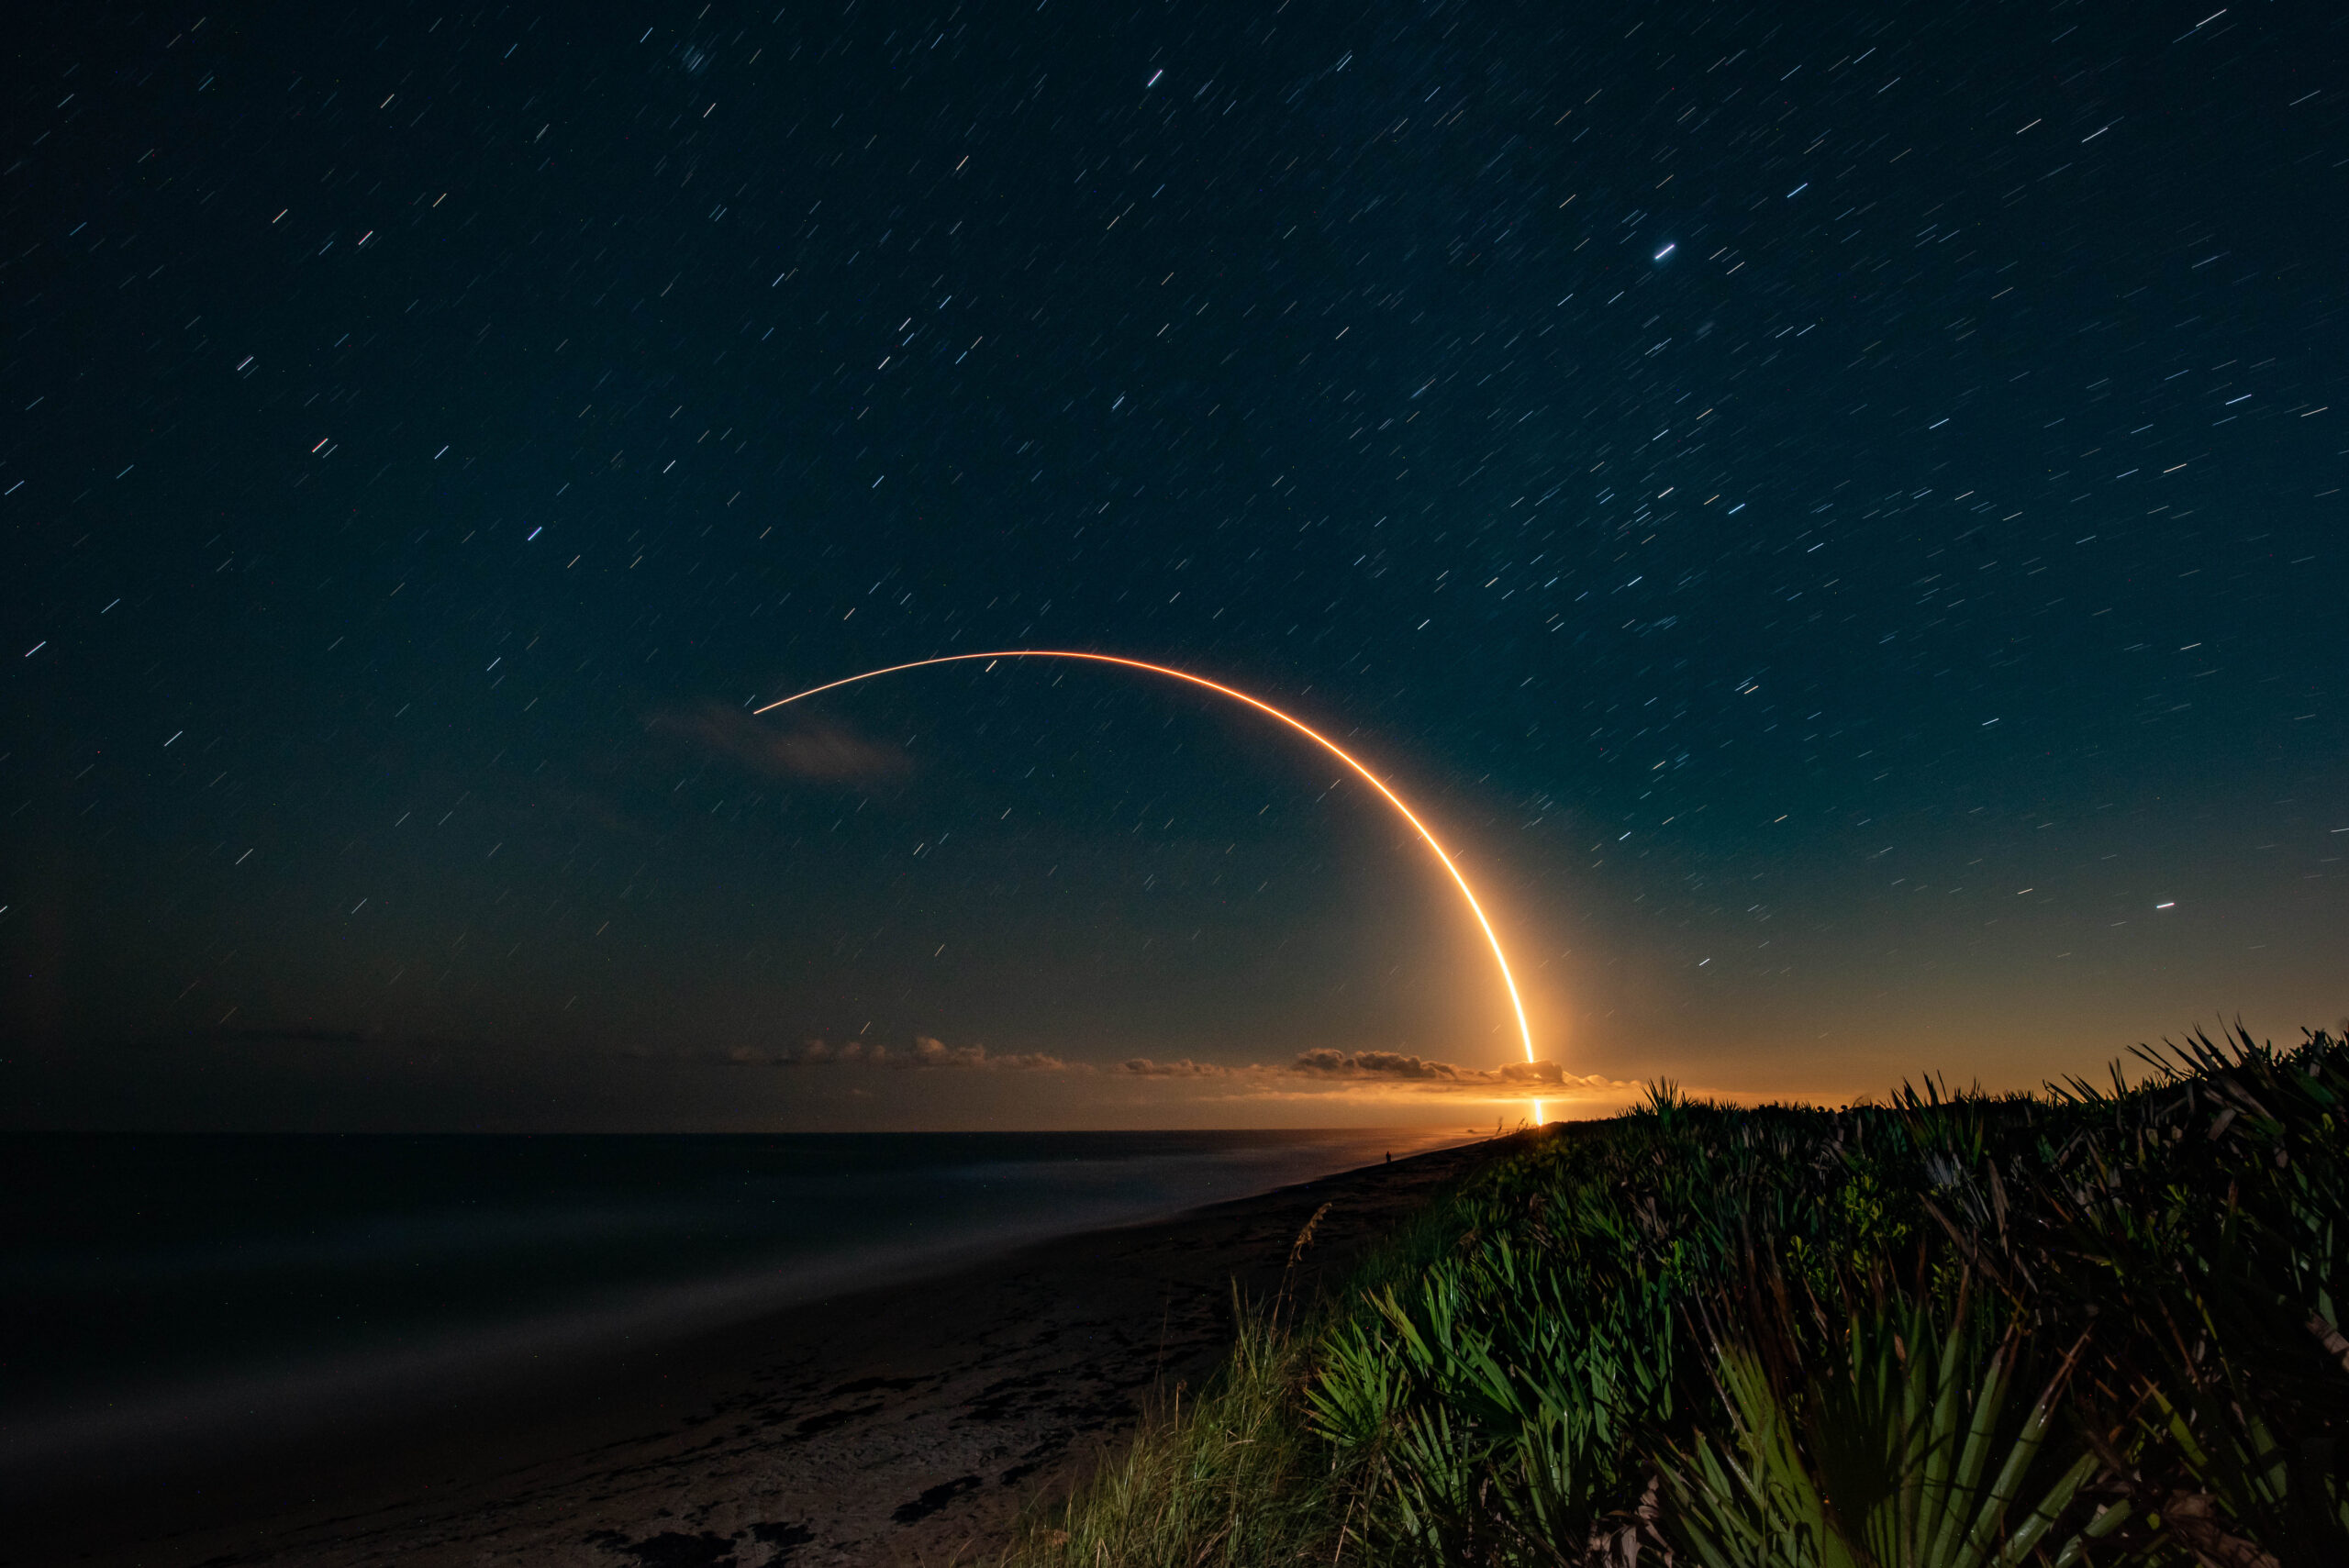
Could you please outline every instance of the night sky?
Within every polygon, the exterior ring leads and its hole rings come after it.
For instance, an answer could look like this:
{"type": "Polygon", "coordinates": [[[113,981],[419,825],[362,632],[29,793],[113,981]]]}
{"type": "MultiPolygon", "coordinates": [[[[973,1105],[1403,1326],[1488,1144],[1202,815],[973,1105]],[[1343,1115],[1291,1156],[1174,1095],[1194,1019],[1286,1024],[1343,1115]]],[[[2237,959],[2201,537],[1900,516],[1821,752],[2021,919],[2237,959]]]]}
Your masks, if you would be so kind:
{"type": "Polygon", "coordinates": [[[1127,673],[1045,663],[918,671],[753,718],[754,706],[870,666],[986,648],[1056,646],[1160,660],[1253,690],[1360,750],[1453,840],[1517,959],[1562,1115],[1661,1074],[1708,1093],[1849,1098],[1923,1073],[2021,1087],[2234,1016],[2280,1040],[2349,1008],[2349,705],[2340,631],[2349,416],[2349,13],[2320,5],[1042,5],[441,7],[63,7],[12,39],[0,178],[0,517],[6,676],[0,709],[0,1118],[16,1127],[818,1128],[1514,1119],[1489,1076],[1518,1047],[1489,961],[1439,869],[1369,792],[1260,717],[1127,673]]]}

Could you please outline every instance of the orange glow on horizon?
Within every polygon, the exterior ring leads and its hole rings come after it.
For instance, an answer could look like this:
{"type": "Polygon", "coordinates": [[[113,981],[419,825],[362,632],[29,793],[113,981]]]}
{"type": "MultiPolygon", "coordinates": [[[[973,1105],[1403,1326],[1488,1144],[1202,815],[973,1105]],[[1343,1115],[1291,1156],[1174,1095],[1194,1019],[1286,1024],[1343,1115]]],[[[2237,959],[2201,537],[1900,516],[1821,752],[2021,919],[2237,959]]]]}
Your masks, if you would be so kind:
{"type": "MultiPolygon", "coordinates": [[[[1248,706],[1294,729],[1324,749],[1379,793],[1414,829],[1442,865],[1457,887],[1488,944],[1518,1024],[1526,1062],[1534,1063],[1536,1058],[1526,1012],[1505,952],[1490,920],[1460,867],[1430,828],[1386,783],[1342,747],[1292,715],[1249,694],[1186,671],[1130,658],[1072,651],[1022,650],[939,656],[864,672],[819,685],[752,709],[757,716],[836,688],[900,672],[949,662],[1034,658],[1080,661],[1137,670],[1186,683],[1248,706]]],[[[1532,1100],[1534,1123],[1541,1126],[1544,1118],[1542,1101],[1532,1100]]]]}

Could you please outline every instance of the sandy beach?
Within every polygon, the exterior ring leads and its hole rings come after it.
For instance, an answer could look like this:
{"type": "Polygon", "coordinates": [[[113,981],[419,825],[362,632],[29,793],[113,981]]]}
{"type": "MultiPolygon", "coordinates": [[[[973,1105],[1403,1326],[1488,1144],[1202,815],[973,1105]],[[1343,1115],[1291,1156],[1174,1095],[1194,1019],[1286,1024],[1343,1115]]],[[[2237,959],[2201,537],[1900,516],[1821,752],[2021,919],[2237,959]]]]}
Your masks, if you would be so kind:
{"type": "Polygon", "coordinates": [[[1208,1378],[1230,1340],[1232,1292],[1268,1296],[1301,1227],[1328,1204],[1296,1282],[1307,1293],[1344,1272],[1438,1188],[1486,1159],[1489,1145],[1470,1145],[1353,1171],[1154,1223],[1060,1239],[950,1273],[810,1304],[701,1336],[567,1368],[559,1381],[520,1376],[496,1390],[453,1390],[395,1424],[336,1434],[294,1434],[274,1449],[162,1476],[94,1476],[45,1496],[0,1546],[0,1562],[223,1568],[235,1564],[578,1564],[584,1568],[756,1568],[972,1560],[1000,1545],[1023,1511],[1063,1494],[1155,1399],[1208,1378]]]}

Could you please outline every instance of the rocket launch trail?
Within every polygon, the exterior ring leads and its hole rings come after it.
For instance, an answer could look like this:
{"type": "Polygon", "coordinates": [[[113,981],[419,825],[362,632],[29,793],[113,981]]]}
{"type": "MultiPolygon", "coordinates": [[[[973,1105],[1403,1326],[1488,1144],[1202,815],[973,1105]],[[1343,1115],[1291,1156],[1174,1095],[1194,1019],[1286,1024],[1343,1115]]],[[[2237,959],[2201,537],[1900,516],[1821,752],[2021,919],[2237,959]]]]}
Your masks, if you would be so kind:
{"type": "MultiPolygon", "coordinates": [[[[939,656],[863,672],[824,684],[759,706],[751,711],[763,715],[835,689],[899,673],[944,663],[1020,659],[1064,660],[1119,667],[1185,683],[1249,706],[1313,741],[1374,788],[1408,824],[1442,864],[1461,895],[1490,950],[1517,1024],[1526,1062],[1537,1061],[1525,1008],[1501,942],[1487,914],[1460,866],[1424,821],[1379,775],[1329,737],[1284,710],[1248,693],[1186,671],[1137,659],[1083,651],[1050,650],[1014,650],[939,656]]],[[[1542,1101],[1531,1101],[1536,1125],[1544,1119],[1542,1101]]]]}

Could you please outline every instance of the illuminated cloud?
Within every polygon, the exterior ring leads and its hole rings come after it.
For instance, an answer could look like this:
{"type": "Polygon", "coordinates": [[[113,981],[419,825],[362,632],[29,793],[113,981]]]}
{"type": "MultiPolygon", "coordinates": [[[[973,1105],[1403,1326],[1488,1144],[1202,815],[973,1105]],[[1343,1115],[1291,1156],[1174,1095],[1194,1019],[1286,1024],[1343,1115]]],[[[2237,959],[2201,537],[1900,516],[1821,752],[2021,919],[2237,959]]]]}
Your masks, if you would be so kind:
{"type": "Polygon", "coordinates": [[[1459,1081],[1464,1071],[1454,1065],[1396,1052],[1380,1051],[1352,1052],[1325,1048],[1299,1052],[1288,1070],[1311,1076],[1393,1081],[1459,1081]]]}
{"type": "Polygon", "coordinates": [[[1437,1092],[1470,1092],[1484,1095],[1498,1092],[1572,1094],[1575,1091],[1620,1092],[1638,1086],[1628,1082],[1569,1073],[1553,1060],[1508,1063],[1495,1068],[1475,1068],[1390,1051],[1372,1051],[1351,1052],[1323,1048],[1299,1053],[1287,1070],[1291,1074],[1343,1083],[1397,1084],[1437,1092]]]}
{"type": "Polygon", "coordinates": [[[788,1067],[845,1066],[905,1070],[952,1070],[996,1073],[1091,1071],[1083,1063],[1073,1064],[1046,1053],[994,1053],[978,1045],[953,1047],[930,1037],[918,1037],[911,1047],[894,1050],[883,1043],[853,1040],[836,1046],[818,1039],[776,1052],[748,1046],[734,1047],[724,1054],[727,1062],[741,1065],[788,1067]]]}
{"type": "Polygon", "coordinates": [[[1552,1060],[1477,1068],[1391,1051],[1306,1050],[1286,1062],[1225,1064],[1186,1058],[1167,1061],[1135,1056],[1105,1069],[1041,1052],[994,1052],[980,1045],[954,1046],[923,1035],[906,1047],[859,1040],[835,1043],[818,1039],[778,1050],[745,1045],[725,1050],[718,1059],[734,1065],[805,1069],[995,1073],[1106,1073],[1113,1078],[1193,1086],[1217,1099],[1286,1099],[1332,1097],[1447,1097],[1482,1100],[1619,1098],[1640,1090],[1633,1082],[1569,1073],[1552,1060]]]}
{"type": "Polygon", "coordinates": [[[891,1058],[891,1065],[917,1068],[943,1068],[1001,1072],[1056,1072],[1068,1070],[1069,1063],[1042,1052],[990,1054],[983,1046],[950,1047],[932,1038],[918,1036],[912,1053],[891,1058]]]}
{"type": "Polygon", "coordinates": [[[1120,1063],[1117,1071],[1123,1075],[1149,1079],[1221,1079],[1244,1081],[1249,1092],[1280,1095],[1385,1088],[1415,1094],[1481,1097],[1531,1095],[1567,1098],[1594,1094],[1615,1095],[1638,1089],[1630,1082],[1569,1073],[1554,1061],[1510,1063],[1492,1068],[1471,1067],[1387,1051],[1349,1051],[1321,1047],[1300,1052],[1286,1064],[1250,1064],[1234,1068],[1185,1060],[1163,1062],[1138,1057],[1120,1063]]]}
{"type": "Polygon", "coordinates": [[[1149,1078],[1197,1078],[1230,1076],[1234,1070],[1222,1065],[1195,1062],[1189,1059],[1161,1062],[1146,1058],[1131,1058],[1119,1064],[1118,1071],[1127,1075],[1149,1078]]]}
{"type": "Polygon", "coordinates": [[[787,731],[713,701],[693,709],[656,713],[646,722],[649,730],[674,738],[698,750],[770,778],[795,778],[834,783],[894,775],[906,772],[909,765],[902,750],[869,742],[833,726],[804,726],[787,731]]]}

